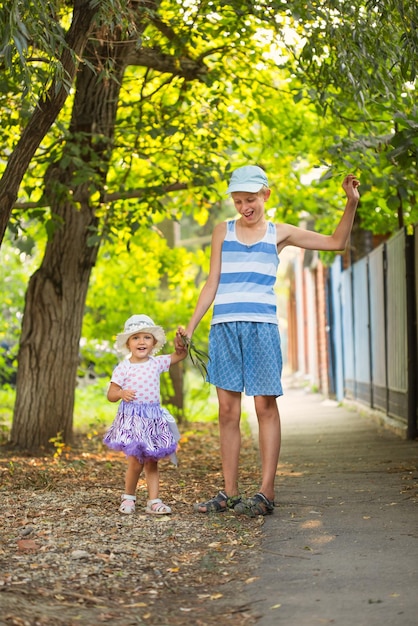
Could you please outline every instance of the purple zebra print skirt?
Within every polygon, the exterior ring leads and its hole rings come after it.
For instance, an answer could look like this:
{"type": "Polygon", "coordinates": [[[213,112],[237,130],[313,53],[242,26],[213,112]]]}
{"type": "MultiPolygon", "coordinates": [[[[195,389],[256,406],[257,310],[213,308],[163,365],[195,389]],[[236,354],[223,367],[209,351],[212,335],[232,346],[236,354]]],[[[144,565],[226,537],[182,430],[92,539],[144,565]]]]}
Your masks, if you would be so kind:
{"type": "Polygon", "coordinates": [[[135,401],[127,402],[122,400],[119,405],[116,417],[103,439],[104,444],[113,450],[122,451],[127,456],[135,456],[142,464],[147,460],[158,460],[170,456],[172,461],[176,464],[176,458],[175,454],[180,436],[175,420],[167,410],[162,408],[160,403],[147,403],[135,401]]]}

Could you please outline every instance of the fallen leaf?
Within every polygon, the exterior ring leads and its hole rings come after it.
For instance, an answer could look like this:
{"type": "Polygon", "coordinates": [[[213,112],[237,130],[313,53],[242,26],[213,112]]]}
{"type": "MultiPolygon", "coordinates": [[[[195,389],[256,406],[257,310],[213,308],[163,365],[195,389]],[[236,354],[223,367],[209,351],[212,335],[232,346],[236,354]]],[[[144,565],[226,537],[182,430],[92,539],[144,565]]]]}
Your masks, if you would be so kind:
{"type": "Polygon", "coordinates": [[[23,551],[36,551],[40,548],[39,547],[34,540],[28,539],[21,539],[17,541],[18,550],[23,551]]]}

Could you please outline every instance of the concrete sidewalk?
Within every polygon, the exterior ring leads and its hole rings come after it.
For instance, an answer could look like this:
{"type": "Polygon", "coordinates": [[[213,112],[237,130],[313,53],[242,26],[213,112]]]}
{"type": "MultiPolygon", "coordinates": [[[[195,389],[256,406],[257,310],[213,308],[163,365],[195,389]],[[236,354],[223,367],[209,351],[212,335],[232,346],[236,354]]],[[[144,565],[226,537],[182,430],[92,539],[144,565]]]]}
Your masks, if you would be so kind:
{"type": "MultiPolygon", "coordinates": [[[[285,386],[285,396],[278,400],[282,421],[282,449],[276,489],[276,508],[273,516],[265,518],[261,553],[256,555],[255,580],[246,587],[245,593],[260,626],[314,626],[324,624],[340,626],[418,626],[418,442],[404,440],[375,422],[316,394],[285,386]]],[[[258,431],[252,415],[251,420],[254,433],[258,431]]]]}

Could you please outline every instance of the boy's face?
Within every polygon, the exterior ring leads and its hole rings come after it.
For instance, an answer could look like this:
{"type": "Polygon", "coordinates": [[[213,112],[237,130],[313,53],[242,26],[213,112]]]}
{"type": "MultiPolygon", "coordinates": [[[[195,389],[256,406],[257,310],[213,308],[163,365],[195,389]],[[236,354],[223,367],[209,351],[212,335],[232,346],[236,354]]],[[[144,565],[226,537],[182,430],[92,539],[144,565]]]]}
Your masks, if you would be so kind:
{"type": "Polygon", "coordinates": [[[245,222],[249,224],[257,222],[264,217],[264,204],[270,194],[270,189],[256,193],[244,192],[234,192],[231,194],[236,210],[242,217],[245,222]]]}

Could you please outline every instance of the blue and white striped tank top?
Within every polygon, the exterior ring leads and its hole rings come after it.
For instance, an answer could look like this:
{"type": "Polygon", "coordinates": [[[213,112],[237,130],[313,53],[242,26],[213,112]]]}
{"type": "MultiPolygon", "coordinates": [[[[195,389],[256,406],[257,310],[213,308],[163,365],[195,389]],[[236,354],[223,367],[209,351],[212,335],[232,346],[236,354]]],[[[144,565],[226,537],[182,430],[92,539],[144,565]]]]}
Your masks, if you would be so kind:
{"type": "Polygon", "coordinates": [[[213,316],[211,324],[235,321],[241,321],[264,322],[278,324],[276,309],[276,297],[274,290],[279,260],[276,244],[276,227],[272,222],[268,222],[265,236],[259,241],[250,245],[243,244],[236,239],[236,220],[227,221],[227,232],[222,246],[221,259],[221,273],[218,287],[214,302],[213,316]]]}

